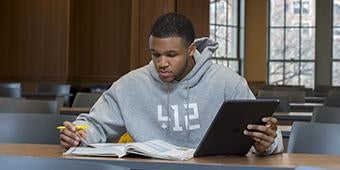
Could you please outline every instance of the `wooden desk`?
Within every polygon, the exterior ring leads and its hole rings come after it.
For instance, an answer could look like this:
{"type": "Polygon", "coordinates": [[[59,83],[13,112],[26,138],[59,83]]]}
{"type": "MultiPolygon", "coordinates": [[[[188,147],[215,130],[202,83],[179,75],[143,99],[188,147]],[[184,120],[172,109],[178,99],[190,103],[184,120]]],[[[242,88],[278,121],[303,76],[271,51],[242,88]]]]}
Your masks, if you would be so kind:
{"type": "Polygon", "coordinates": [[[143,158],[135,158],[129,157],[118,159],[120,158],[104,157],[92,157],[70,156],[62,156],[63,149],[58,145],[25,144],[0,144],[0,157],[11,157],[11,159],[26,157],[44,158],[61,159],[75,159],[89,162],[93,161],[102,163],[127,167],[137,169],[210,169],[251,169],[267,169],[271,168],[286,169],[293,169],[299,166],[312,166],[334,168],[340,168],[340,156],[305,154],[287,154],[287,153],[263,157],[249,156],[251,157],[231,156],[210,157],[200,158],[194,158],[188,161],[172,161],[143,158]]]}
{"type": "Polygon", "coordinates": [[[82,113],[89,113],[91,108],[87,107],[63,107],[61,108],[60,109],[60,114],[74,115],[78,115],[82,113]]]}
{"type": "Polygon", "coordinates": [[[323,103],[291,103],[289,104],[290,106],[290,111],[295,112],[312,112],[315,106],[316,107],[323,106],[323,103]]]}
{"type": "Polygon", "coordinates": [[[310,121],[313,113],[311,112],[275,112],[273,115],[273,117],[277,118],[280,121],[310,121]]]}
{"type": "Polygon", "coordinates": [[[325,99],[325,97],[311,96],[306,96],[305,98],[305,102],[308,103],[323,103],[325,99]]]}

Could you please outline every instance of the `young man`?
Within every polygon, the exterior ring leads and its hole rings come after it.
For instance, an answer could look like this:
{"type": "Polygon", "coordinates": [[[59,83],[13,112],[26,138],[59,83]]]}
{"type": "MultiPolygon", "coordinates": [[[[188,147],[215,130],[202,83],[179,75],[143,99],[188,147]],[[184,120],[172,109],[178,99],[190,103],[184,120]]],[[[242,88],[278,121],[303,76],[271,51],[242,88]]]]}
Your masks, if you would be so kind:
{"type": "MultiPolygon", "coordinates": [[[[91,143],[115,141],[127,131],[135,141],[141,141],[153,139],[161,139],[175,145],[196,148],[222,103],[226,100],[235,99],[255,99],[246,82],[245,79],[223,66],[214,64],[209,59],[217,48],[218,44],[206,38],[198,39],[194,42],[195,36],[193,25],[186,17],[177,13],[168,13],[158,18],[150,31],[149,44],[152,60],[149,64],[125,75],[113,84],[99,99],[88,114],[81,114],[74,123],[64,122],[66,129],[62,131],[60,137],[62,146],[66,148],[80,145],[80,137],[91,143]],[[87,130],[76,130],[75,125],[89,125],[87,130]]],[[[244,134],[253,138],[255,142],[251,152],[266,154],[279,153],[283,150],[281,133],[277,131],[277,120],[271,116],[263,119],[267,126],[257,125],[248,125],[249,129],[256,130],[256,132],[245,131],[244,134]]]]}

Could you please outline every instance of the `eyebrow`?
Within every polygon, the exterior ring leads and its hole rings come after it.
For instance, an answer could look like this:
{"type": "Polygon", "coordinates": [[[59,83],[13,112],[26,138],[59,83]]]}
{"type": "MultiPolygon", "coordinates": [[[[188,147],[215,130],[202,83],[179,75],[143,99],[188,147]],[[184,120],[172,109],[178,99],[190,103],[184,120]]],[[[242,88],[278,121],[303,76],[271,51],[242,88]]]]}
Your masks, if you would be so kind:
{"type": "MultiPolygon", "coordinates": [[[[180,53],[174,50],[169,50],[171,51],[165,51],[164,54],[173,53],[180,53]]],[[[151,52],[154,52],[159,53],[159,52],[153,49],[150,49],[151,52]]]]}

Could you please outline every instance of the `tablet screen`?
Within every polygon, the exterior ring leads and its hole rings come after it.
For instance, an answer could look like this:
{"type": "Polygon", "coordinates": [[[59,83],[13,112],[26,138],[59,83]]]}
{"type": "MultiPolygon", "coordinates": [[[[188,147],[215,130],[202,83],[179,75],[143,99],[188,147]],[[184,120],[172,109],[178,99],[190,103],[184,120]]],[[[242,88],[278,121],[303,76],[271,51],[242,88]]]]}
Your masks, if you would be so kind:
{"type": "Polygon", "coordinates": [[[197,148],[194,154],[195,157],[208,156],[231,155],[243,155],[247,154],[254,142],[251,138],[243,134],[243,130],[245,130],[248,124],[264,124],[261,119],[264,117],[271,116],[276,109],[279,103],[279,100],[271,99],[255,99],[253,100],[230,100],[223,103],[203,138],[197,148]]]}

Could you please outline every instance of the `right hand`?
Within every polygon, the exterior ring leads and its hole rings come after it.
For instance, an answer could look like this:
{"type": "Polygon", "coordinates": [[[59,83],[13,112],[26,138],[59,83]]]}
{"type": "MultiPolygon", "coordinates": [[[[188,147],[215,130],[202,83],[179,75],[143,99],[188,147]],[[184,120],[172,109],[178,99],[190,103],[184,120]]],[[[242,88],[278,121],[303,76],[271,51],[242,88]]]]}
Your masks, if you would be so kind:
{"type": "Polygon", "coordinates": [[[65,129],[60,132],[60,144],[66,149],[67,149],[71,147],[79,146],[80,142],[81,144],[81,139],[79,138],[84,138],[88,135],[87,134],[84,130],[77,130],[75,126],[75,125],[68,121],[64,121],[63,124],[65,127],[65,129]]]}

